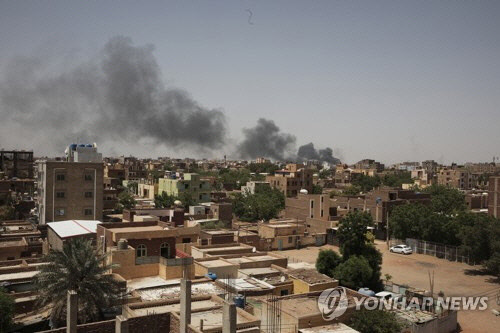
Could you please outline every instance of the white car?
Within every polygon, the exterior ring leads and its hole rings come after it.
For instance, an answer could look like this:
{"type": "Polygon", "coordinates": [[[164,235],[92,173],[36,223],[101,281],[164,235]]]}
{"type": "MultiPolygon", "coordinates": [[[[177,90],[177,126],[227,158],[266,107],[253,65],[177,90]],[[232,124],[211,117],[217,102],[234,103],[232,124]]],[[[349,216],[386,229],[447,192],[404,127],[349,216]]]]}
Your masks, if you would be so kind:
{"type": "Polygon", "coordinates": [[[410,254],[412,253],[412,249],[408,246],[403,244],[404,245],[397,245],[390,248],[390,252],[397,253],[406,254],[410,254]]]}

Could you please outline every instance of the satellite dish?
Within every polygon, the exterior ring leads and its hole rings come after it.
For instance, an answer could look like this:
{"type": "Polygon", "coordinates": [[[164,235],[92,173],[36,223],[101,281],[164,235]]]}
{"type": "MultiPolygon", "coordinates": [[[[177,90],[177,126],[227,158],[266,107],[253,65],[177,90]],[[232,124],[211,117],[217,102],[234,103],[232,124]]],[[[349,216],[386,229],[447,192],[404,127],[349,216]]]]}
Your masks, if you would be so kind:
{"type": "Polygon", "coordinates": [[[253,253],[256,253],[257,252],[255,247],[253,247],[252,250],[253,253]]]}
{"type": "Polygon", "coordinates": [[[181,206],[182,204],[183,203],[179,200],[175,200],[174,203],[175,206],[181,206]]]}
{"type": "Polygon", "coordinates": [[[280,280],[281,282],[285,282],[286,279],[285,276],[281,276],[280,280]]]}

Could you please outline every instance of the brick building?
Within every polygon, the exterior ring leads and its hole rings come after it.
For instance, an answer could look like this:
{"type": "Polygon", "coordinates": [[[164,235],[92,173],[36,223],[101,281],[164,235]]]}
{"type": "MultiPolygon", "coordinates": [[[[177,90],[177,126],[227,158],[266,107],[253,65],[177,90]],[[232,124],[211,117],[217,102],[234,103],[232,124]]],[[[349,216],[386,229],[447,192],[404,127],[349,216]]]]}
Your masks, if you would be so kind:
{"type": "Polygon", "coordinates": [[[303,164],[289,164],[282,170],[277,170],[274,175],[266,176],[266,182],[270,183],[271,187],[278,189],[287,197],[293,197],[298,195],[301,189],[304,189],[311,193],[313,188],[313,178],[314,170],[306,168],[303,164]]]}
{"type": "Polygon", "coordinates": [[[72,219],[81,220],[102,220],[103,206],[103,164],[100,162],[92,162],[88,163],[80,162],[52,161],[42,160],[36,162],[37,166],[38,180],[38,200],[37,204],[39,221],[40,225],[48,222],[68,220],[72,219]]]}

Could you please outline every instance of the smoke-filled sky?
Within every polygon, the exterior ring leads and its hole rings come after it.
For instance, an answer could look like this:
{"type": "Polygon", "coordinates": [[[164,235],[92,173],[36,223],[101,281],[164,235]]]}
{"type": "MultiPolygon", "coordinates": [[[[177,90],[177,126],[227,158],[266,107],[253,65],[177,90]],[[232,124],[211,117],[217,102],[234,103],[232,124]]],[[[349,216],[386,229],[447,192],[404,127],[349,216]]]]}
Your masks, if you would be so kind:
{"type": "Polygon", "coordinates": [[[152,156],[252,157],[263,152],[273,158],[296,156],[320,156],[324,159],[339,157],[348,163],[369,157],[387,163],[409,160],[435,159],[440,162],[491,161],[493,156],[500,156],[500,2],[416,1],[197,1],[104,1],[82,2],[52,1],[1,1],[0,6],[0,148],[34,149],[36,154],[60,155],[66,144],[78,139],[98,142],[104,154],[152,156]]]}

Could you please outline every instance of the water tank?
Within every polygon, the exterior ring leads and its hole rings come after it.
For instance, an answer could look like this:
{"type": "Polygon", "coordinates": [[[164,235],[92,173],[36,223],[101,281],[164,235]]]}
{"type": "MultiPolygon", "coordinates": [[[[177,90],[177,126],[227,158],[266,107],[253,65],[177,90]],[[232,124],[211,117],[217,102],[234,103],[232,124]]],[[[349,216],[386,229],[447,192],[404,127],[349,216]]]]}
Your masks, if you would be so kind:
{"type": "Polygon", "coordinates": [[[74,143],[70,145],[70,149],[73,150],[75,150],[77,146],[77,144],[74,144],[74,143]]]}
{"type": "Polygon", "coordinates": [[[120,239],[118,243],[118,250],[127,250],[128,248],[128,241],[125,239],[120,239]]]}
{"type": "Polygon", "coordinates": [[[94,146],[91,144],[86,144],[86,147],[92,148],[94,146]]]}
{"type": "Polygon", "coordinates": [[[209,273],[205,275],[208,278],[214,281],[217,279],[217,275],[215,273],[209,272],[209,273]]]}
{"type": "Polygon", "coordinates": [[[302,194],[308,194],[308,191],[305,189],[301,189],[300,192],[302,194]]]}
{"type": "Polygon", "coordinates": [[[365,288],[360,288],[358,291],[358,293],[371,297],[374,297],[375,296],[375,292],[369,289],[369,288],[363,287],[365,288]]]}
{"type": "Polygon", "coordinates": [[[77,146],[81,147],[85,147],[85,144],[80,144],[77,146]]]}
{"type": "Polygon", "coordinates": [[[233,300],[236,306],[242,309],[244,309],[245,305],[245,297],[242,295],[237,295],[233,297],[233,300]]]}

